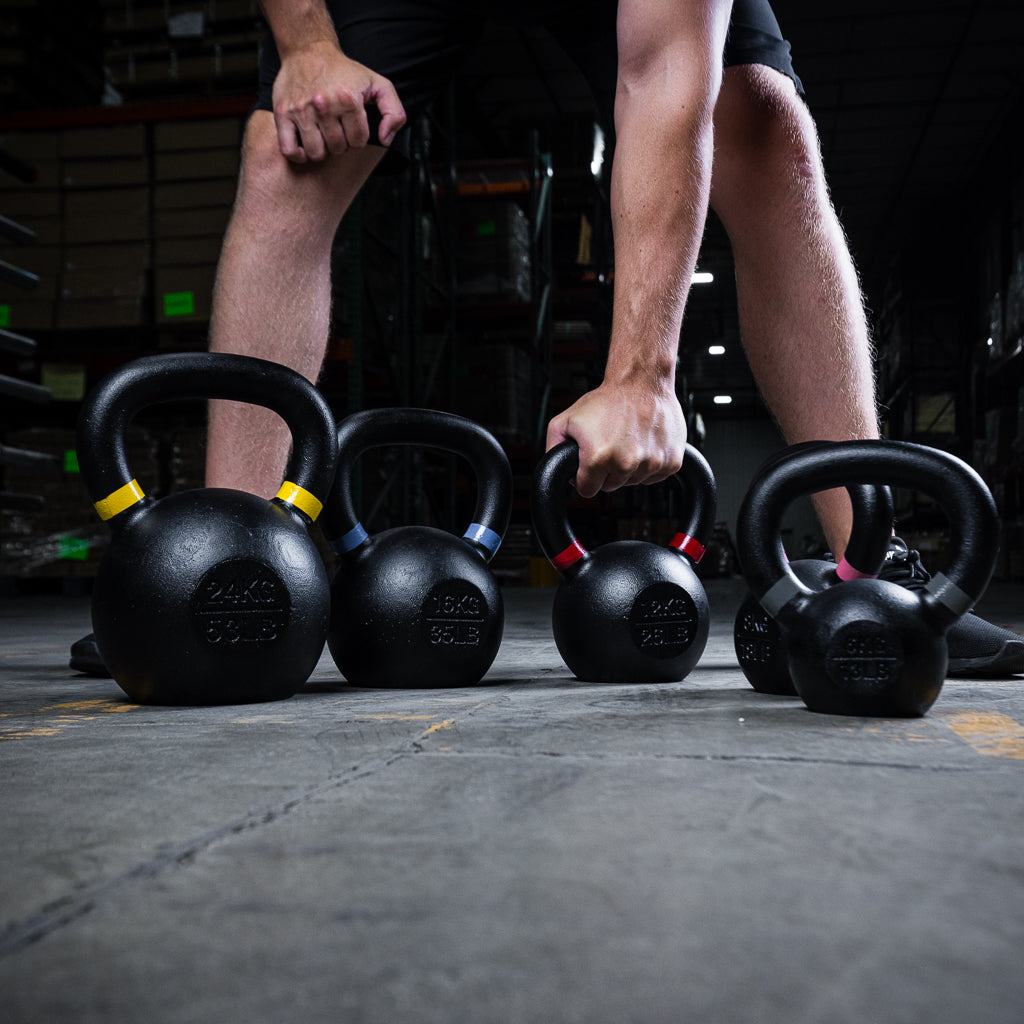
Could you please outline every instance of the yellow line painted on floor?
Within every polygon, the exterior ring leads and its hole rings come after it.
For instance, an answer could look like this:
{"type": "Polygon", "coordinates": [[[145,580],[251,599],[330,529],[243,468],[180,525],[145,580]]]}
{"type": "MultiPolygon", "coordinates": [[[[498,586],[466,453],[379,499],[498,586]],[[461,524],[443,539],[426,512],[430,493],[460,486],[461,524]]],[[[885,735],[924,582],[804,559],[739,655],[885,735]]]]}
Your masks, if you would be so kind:
{"type": "Polygon", "coordinates": [[[432,726],[423,733],[424,737],[438,731],[450,729],[454,726],[455,719],[446,719],[432,726]]]}
{"type": "Polygon", "coordinates": [[[1024,760],[1024,726],[1008,716],[991,712],[964,711],[960,712],[942,712],[937,715],[951,730],[980,753],[987,756],[1024,760]]]}
{"type": "Polygon", "coordinates": [[[61,703],[40,708],[41,712],[60,710],[83,711],[102,711],[118,713],[136,709],[139,705],[106,699],[95,699],[84,701],[61,703]]]}

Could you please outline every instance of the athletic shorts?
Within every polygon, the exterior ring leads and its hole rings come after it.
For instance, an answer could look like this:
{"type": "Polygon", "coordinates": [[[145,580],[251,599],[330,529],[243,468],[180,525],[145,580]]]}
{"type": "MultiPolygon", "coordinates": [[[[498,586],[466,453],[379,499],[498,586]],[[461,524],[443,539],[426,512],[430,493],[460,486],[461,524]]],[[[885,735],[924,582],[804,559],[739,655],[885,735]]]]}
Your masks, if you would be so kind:
{"type": "MultiPolygon", "coordinates": [[[[467,56],[480,42],[486,22],[491,19],[512,24],[545,27],[588,80],[596,104],[598,118],[609,137],[613,137],[613,111],[617,75],[616,0],[521,0],[513,5],[492,0],[326,0],[344,54],[392,80],[410,121],[445,89],[467,56]]],[[[785,40],[768,0],[734,0],[722,65],[758,64],[775,69],[790,77],[802,94],[802,86],[792,66],[789,41],[785,40]]],[[[281,63],[272,39],[269,35],[262,48],[256,109],[272,110],[272,87],[281,63]]],[[[406,152],[408,132],[401,131],[392,144],[393,151],[406,152]]],[[[375,124],[371,121],[371,142],[377,141],[375,124]]]]}

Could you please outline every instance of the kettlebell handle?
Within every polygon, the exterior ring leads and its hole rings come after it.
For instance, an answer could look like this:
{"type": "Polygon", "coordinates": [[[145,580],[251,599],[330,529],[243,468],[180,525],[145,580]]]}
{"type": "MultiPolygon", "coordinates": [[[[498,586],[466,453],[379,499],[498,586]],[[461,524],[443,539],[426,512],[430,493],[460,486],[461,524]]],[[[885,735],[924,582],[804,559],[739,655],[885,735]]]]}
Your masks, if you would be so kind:
{"type": "MultiPolygon", "coordinates": [[[[572,572],[585,558],[588,553],[571,528],[565,508],[565,492],[579,469],[579,449],[576,440],[569,439],[552,448],[540,462],[535,472],[531,497],[532,517],[541,547],[554,567],[562,573],[572,572]]],[[[701,560],[713,529],[716,509],[716,488],[713,474],[702,454],[687,443],[682,467],[675,478],[681,483],[689,501],[690,515],[683,519],[669,546],[684,554],[694,566],[701,560]]]]}
{"type": "MultiPolygon", "coordinates": [[[[891,493],[888,487],[863,484],[849,484],[847,488],[854,512],[852,526],[845,553],[836,566],[835,573],[842,582],[858,578],[876,578],[887,553],[894,516],[891,493]]],[[[770,455],[756,471],[749,484],[749,489],[760,487],[760,481],[777,465],[802,452],[821,449],[836,443],[824,440],[811,440],[792,445],[770,455]]],[[[776,543],[782,544],[780,536],[776,543]]]]}
{"type": "Polygon", "coordinates": [[[351,483],[355,461],[370,448],[397,445],[434,448],[460,455],[469,463],[476,479],[477,497],[472,522],[461,538],[488,563],[501,545],[511,515],[512,475],[508,457],[501,446],[489,431],[467,418],[434,410],[415,408],[387,408],[360,411],[345,418],[337,426],[337,436],[339,452],[336,475],[325,515],[325,531],[336,554],[348,554],[370,539],[353,505],[351,483]]]}
{"type": "Polygon", "coordinates": [[[926,446],[897,441],[848,441],[832,443],[827,449],[802,451],[774,466],[746,495],[738,517],[737,538],[746,579],[755,597],[773,618],[793,613],[813,592],[798,580],[786,562],[779,537],[783,511],[796,498],[831,487],[881,483],[919,490],[937,499],[950,521],[952,557],[945,573],[936,573],[920,595],[942,630],[948,629],[980,599],[992,574],[998,551],[999,519],[990,491],[975,471],[955,456],[926,446]]]}
{"type": "Polygon", "coordinates": [[[281,415],[291,432],[293,443],[283,485],[274,500],[289,510],[300,512],[309,523],[316,520],[333,479],[337,442],[332,411],[317,389],[299,373],[281,364],[236,354],[203,352],[159,355],[139,358],[109,373],[87,397],[80,412],[77,431],[77,452],[85,485],[101,519],[110,520],[146,499],[128,464],[124,440],[129,423],[139,411],[154,404],[185,399],[227,399],[265,407],[281,415]]]}

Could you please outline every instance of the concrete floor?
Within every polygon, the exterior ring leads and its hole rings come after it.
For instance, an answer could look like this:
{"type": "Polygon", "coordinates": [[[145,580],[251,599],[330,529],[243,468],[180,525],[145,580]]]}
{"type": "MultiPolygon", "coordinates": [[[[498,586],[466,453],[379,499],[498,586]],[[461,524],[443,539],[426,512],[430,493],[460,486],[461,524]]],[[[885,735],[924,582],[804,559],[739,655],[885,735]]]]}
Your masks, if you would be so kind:
{"type": "MultiPolygon", "coordinates": [[[[916,721],[837,718],[808,713],[797,699],[754,694],[736,668],[730,632],[741,584],[712,581],[712,636],[702,662],[686,680],[672,685],[584,685],[568,676],[549,637],[550,590],[507,589],[506,641],[484,686],[461,690],[370,691],[345,688],[326,654],[306,691],[283,703],[203,709],[144,708],[127,704],[114,682],[76,676],[66,669],[68,644],[88,629],[87,599],[20,597],[0,600],[0,772],[0,1007],[8,1022],[553,1022],[1020,1023],[1024,1012],[1024,680],[949,681],[929,715],[916,721]]],[[[993,586],[980,610],[1024,632],[1024,587],[993,586]]]]}

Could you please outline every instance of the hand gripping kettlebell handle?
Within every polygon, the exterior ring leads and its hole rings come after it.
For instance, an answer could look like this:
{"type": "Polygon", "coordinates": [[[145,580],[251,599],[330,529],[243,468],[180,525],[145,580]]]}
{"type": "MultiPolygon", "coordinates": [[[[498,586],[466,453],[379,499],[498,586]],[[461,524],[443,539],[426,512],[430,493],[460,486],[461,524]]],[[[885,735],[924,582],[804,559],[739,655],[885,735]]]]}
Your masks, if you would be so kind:
{"type": "MultiPolygon", "coordinates": [[[[531,496],[531,512],[535,530],[542,549],[554,567],[561,572],[569,572],[586,558],[587,552],[572,530],[565,507],[565,492],[579,469],[579,449],[576,440],[568,439],[551,449],[540,462],[535,471],[531,496]]],[[[693,564],[700,561],[714,526],[716,507],[716,488],[713,474],[702,454],[687,443],[683,464],[676,477],[683,487],[688,501],[689,514],[682,519],[670,545],[688,557],[693,564]]]]}
{"type": "Polygon", "coordinates": [[[511,511],[512,475],[508,458],[501,446],[489,431],[467,418],[434,410],[414,408],[389,408],[361,411],[348,416],[337,425],[339,453],[335,481],[325,510],[325,531],[336,553],[345,554],[362,546],[369,538],[354,507],[351,487],[354,463],[369,448],[398,445],[436,448],[460,455],[469,463],[476,480],[477,496],[472,522],[461,538],[488,563],[494,557],[507,529],[511,511]]]}
{"type": "Polygon", "coordinates": [[[281,415],[291,431],[293,442],[284,483],[275,500],[312,522],[317,518],[332,481],[336,459],[337,441],[333,416],[328,405],[316,388],[296,371],[277,363],[240,355],[208,352],[158,355],[137,359],[112,372],[87,396],[80,413],[77,432],[77,452],[85,485],[102,519],[110,520],[146,498],[128,464],[124,440],[128,425],[139,411],[157,403],[187,399],[227,399],[263,406],[281,415]]]}

